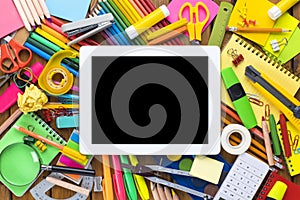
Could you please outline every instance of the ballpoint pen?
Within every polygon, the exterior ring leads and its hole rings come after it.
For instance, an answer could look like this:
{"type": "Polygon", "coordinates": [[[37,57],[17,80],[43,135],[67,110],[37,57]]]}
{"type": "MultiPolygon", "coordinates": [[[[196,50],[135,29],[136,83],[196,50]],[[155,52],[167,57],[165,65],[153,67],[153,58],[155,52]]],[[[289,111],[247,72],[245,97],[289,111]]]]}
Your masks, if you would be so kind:
{"type": "Polygon", "coordinates": [[[118,200],[126,200],[126,194],[125,190],[124,185],[122,174],[122,169],[121,169],[119,157],[116,155],[112,155],[112,161],[114,170],[113,179],[113,183],[116,196],[118,200]]]}
{"type": "MultiPolygon", "coordinates": [[[[127,195],[128,199],[131,200],[137,200],[137,194],[136,189],[133,178],[132,173],[128,168],[123,167],[123,178],[127,195]]],[[[129,163],[127,156],[123,155],[120,155],[121,164],[123,164],[128,165],[129,163]]]]}
{"type": "MultiPolygon", "coordinates": [[[[133,176],[137,190],[142,200],[146,200],[150,199],[149,195],[149,191],[145,180],[144,177],[136,174],[133,174],[133,176]]],[[[129,155],[129,159],[131,164],[134,166],[136,166],[138,164],[138,160],[136,156],[134,155],[129,155]]]]}
{"type": "Polygon", "coordinates": [[[111,176],[110,165],[109,156],[107,155],[102,155],[103,171],[103,180],[102,184],[103,190],[103,199],[106,200],[114,200],[113,185],[111,176]]]}

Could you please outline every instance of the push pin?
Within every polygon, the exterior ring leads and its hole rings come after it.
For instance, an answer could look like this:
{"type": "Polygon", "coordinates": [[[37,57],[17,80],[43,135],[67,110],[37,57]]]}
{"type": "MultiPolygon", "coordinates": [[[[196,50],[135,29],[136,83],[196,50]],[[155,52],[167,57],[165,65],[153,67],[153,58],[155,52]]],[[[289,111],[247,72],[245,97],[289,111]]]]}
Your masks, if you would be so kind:
{"type": "Polygon", "coordinates": [[[47,147],[44,143],[39,140],[37,140],[34,145],[42,152],[44,152],[47,148],[47,147]]]}
{"type": "Polygon", "coordinates": [[[246,26],[244,25],[246,24],[242,21],[240,22],[237,23],[237,24],[242,27],[246,26]]]}
{"type": "Polygon", "coordinates": [[[248,23],[253,25],[254,26],[255,26],[257,22],[255,21],[257,20],[249,20],[249,22],[248,23]]]}
{"type": "Polygon", "coordinates": [[[273,51],[276,52],[280,51],[280,46],[285,45],[289,44],[288,43],[288,40],[285,38],[284,38],[280,41],[275,40],[277,39],[272,40],[270,43],[273,51]]]}
{"type": "Polygon", "coordinates": [[[246,18],[244,19],[243,20],[244,23],[248,28],[249,24],[246,18]]]}
{"type": "Polygon", "coordinates": [[[232,63],[237,67],[244,59],[244,57],[240,54],[238,54],[236,49],[231,48],[231,49],[228,50],[227,53],[228,54],[233,58],[232,63]]]}

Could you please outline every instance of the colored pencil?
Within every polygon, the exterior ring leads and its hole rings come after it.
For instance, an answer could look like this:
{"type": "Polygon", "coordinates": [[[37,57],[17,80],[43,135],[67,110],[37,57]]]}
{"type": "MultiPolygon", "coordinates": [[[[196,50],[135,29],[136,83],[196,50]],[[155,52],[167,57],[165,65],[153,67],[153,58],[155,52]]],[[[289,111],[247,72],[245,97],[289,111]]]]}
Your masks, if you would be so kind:
{"type": "Polygon", "coordinates": [[[13,0],[14,3],[21,18],[24,24],[25,28],[29,31],[31,31],[31,29],[32,31],[31,26],[23,9],[19,0],[13,0]]]}
{"type": "Polygon", "coordinates": [[[268,126],[266,122],[264,117],[262,117],[262,127],[264,139],[265,149],[266,147],[266,152],[268,160],[268,164],[271,166],[273,166],[274,165],[273,154],[272,150],[270,137],[269,134],[268,126]]]}

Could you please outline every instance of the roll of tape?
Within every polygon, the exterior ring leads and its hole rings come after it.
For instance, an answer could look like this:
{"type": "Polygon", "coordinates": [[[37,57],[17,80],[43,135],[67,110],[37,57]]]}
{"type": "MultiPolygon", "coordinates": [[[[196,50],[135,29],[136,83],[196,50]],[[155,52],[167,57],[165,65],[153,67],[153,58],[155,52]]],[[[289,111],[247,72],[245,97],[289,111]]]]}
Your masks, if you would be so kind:
{"type": "Polygon", "coordinates": [[[229,153],[234,155],[238,155],[243,153],[250,147],[251,141],[251,136],[249,130],[243,126],[239,124],[229,124],[223,129],[221,137],[221,144],[224,150],[229,153]],[[241,143],[236,146],[231,145],[229,141],[230,135],[234,133],[237,133],[241,135],[241,143]]]}

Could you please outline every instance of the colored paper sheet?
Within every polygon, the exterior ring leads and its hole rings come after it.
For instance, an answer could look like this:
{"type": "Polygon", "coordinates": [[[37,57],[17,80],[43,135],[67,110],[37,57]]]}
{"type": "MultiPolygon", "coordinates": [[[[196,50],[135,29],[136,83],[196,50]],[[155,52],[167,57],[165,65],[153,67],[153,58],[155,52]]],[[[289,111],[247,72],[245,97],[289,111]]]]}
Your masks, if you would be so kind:
{"type": "MultiPolygon", "coordinates": [[[[243,21],[240,12],[244,12],[242,11],[245,10],[247,20],[251,19],[257,21],[257,23],[254,27],[261,28],[272,28],[274,25],[275,21],[274,21],[269,17],[267,13],[268,11],[274,4],[273,4],[267,0],[238,0],[235,5],[229,20],[228,26],[239,27],[238,23],[243,21]]],[[[268,39],[270,33],[254,33],[238,32],[236,33],[260,45],[264,45],[268,39]]],[[[249,27],[253,27],[250,24],[249,27]]]]}
{"type": "Polygon", "coordinates": [[[46,0],[46,4],[49,10],[50,14],[56,17],[64,19],[70,21],[76,21],[78,20],[85,19],[87,14],[90,3],[90,1],[84,0],[46,0]]]}
{"type": "Polygon", "coordinates": [[[190,171],[189,174],[198,178],[202,179],[215,184],[218,184],[222,171],[224,164],[224,163],[214,159],[204,156],[197,155],[194,160],[190,171]]]}
{"type": "Polygon", "coordinates": [[[23,27],[24,25],[22,20],[12,0],[0,0],[0,11],[1,15],[0,22],[0,38],[1,38],[23,27]]]}
{"type": "Polygon", "coordinates": [[[285,47],[277,59],[281,61],[281,63],[285,63],[289,61],[293,58],[298,54],[300,53],[300,47],[299,43],[300,39],[300,29],[297,27],[289,40],[289,44],[285,47]]]}
{"type": "MultiPolygon", "coordinates": [[[[199,2],[199,0],[188,0],[184,1],[180,0],[172,0],[167,6],[170,12],[170,14],[166,19],[170,22],[172,23],[178,20],[179,20],[179,13],[180,9],[185,2],[189,2],[193,5],[191,6],[195,6],[197,2],[199,2]]],[[[207,6],[210,13],[210,16],[208,21],[204,27],[202,31],[203,32],[212,21],[216,15],[218,11],[219,7],[214,1],[210,0],[201,0],[200,2],[202,2],[207,6]]],[[[205,18],[206,17],[204,9],[200,7],[198,10],[199,11],[200,21],[203,21],[205,18]]],[[[189,21],[189,9],[184,9],[183,13],[183,17],[188,19],[189,21]]],[[[188,33],[185,34],[188,36],[188,33]]]]}
{"type": "MultiPolygon", "coordinates": [[[[288,45],[292,45],[294,44],[289,42],[289,41],[293,34],[295,30],[299,23],[299,22],[296,18],[292,16],[288,13],[284,13],[279,19],[275,21],[274,28],[285,28],[283,29],[291,30],[291,32],[277,33],[271,33],[267,41],[264,46],[264,49],[269,52],[273,54],[274,56],[279,57],[279,56],[288,45]],[[280,50],[278,52],[274,52],[270,43],[273,40],[281,41],[285,38],[286,38],[288,42],[288,44],[287,46],[283,45],[280,46],[280,50]]],[[[293,55],[294,55],[293,50],[292,48],[291,51],[288,52],[293,55]]],[[[295,51],[298,49],[296,48],[294,50],[295,51]]]]}

